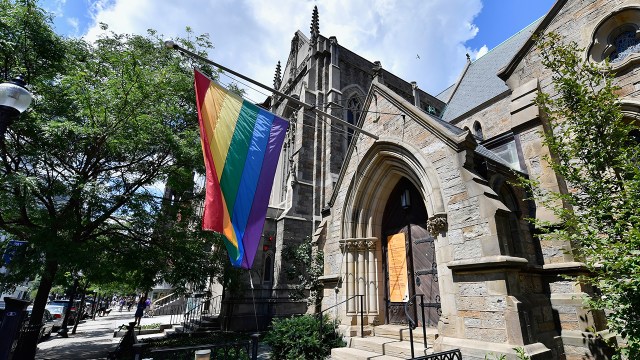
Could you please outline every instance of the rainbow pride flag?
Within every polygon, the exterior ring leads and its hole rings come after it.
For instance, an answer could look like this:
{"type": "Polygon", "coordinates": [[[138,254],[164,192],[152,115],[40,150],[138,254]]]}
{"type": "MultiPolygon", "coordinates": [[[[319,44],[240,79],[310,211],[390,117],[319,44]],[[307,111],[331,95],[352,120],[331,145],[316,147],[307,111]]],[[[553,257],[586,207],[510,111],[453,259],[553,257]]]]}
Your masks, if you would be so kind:
{"type": "Polygon", "coordinates": [[[206,172],[206,192],[202,226],[204,230],[210,230],[222,233],[232,266],[251,269],[260,241],[275,172],[279,156],[288,126],[288,122],[232,93],[195,69],[195,89],[201,136],[206,172]]]}

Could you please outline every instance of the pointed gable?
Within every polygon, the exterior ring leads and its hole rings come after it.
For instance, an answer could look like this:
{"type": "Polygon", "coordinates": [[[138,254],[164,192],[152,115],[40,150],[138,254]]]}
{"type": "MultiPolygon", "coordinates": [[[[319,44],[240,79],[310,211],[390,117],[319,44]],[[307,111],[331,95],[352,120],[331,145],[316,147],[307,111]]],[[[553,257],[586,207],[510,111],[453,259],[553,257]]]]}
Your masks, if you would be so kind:
{"type": "MultiPolygon", "coordinates": [[[[451,122],[509,90],[508,86],[497,75],[499,71],[509,63],[509,62],[531,36],[533,32],[541,22],[541,18],[533,23],[470,64],[464,75],[460,80],[458,85],[449,102],[443,115],[443,120],[451,122]]],[[[450,91],[450,89],[446,89],[443,93],[450,91]]]]}

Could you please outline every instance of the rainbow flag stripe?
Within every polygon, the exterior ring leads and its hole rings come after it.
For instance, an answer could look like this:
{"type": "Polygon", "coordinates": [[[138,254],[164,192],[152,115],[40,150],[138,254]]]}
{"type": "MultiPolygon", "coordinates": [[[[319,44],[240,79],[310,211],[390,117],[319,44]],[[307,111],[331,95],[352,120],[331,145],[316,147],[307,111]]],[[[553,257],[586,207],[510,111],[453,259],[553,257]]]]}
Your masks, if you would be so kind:
{"type": "Polygon", "coordinates": [[[195,69],[195,89],[201,136],[206,172],[206,192],[202,226],[204,230],[216,231],[223,234],[226,247],[233,266],[251,269],[260,241],[270,195],[279,156],[288,126],[287,121],[242,99],[208,78],[195,69]]]}

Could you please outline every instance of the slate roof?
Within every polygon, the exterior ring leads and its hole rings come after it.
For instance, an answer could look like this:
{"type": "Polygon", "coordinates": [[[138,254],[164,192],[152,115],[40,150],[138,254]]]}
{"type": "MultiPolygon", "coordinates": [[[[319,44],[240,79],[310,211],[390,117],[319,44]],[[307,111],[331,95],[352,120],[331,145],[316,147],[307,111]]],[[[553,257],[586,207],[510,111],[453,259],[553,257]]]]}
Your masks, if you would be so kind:
{"type": "Polygon", "coordinates": [[[438,99],[445,102],[448,100],[451,94],[455,87],[455,84],[452,84],[447,88],[442,91],[442,92],[435,96],[438,99]]]}
{"type": "MultiPolygon", "coordinates": [[[[509,90],[506,84],[496,75],[500,70],[509,64],[510,61],[530,37],[533,32],[542,20],[542,18],[534,22],[499,45],[480,58],[471,63],[464,77],[460,80],[460,84],[448,104],[442,116],[443,120],[450,122],[465,114],[475,108],[509,90]]],[[[449,88],[444,91],[439,96],[449,91],[449,88]]]]}

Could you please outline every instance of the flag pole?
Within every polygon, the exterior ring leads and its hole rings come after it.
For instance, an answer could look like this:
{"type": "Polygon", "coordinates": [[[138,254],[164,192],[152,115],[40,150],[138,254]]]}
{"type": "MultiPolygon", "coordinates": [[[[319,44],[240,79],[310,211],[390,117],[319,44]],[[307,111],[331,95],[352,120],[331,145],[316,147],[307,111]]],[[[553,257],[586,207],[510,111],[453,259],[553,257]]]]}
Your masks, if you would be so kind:
{"type": "Polygon", "coordinates": [[[168,40],[164,43],[167,48],[176,50],[191,57],[212,65],[224,71],[262,88],[297,104],[301,106],[306,110],[310,110],[316,113],[317,115],[329,118],[358,132],[368,136],[375,140],[379,140],[379,137],[335,116],[322,111],[313,106],[303,102],[291,96],[285,94],[277,90],[241,74],[190,51],[176,44],[172,40],[168,40]]]}

